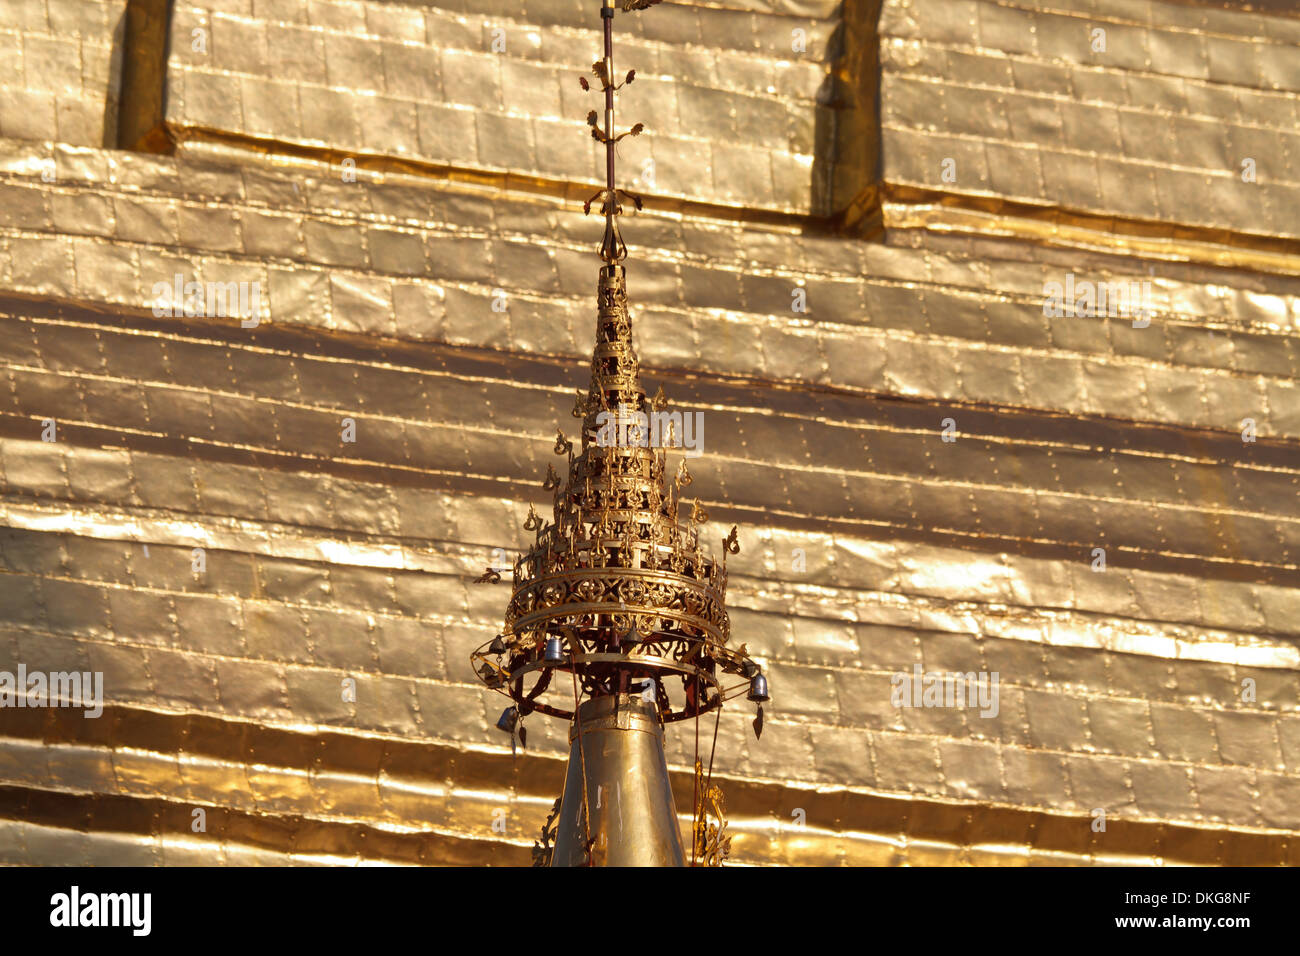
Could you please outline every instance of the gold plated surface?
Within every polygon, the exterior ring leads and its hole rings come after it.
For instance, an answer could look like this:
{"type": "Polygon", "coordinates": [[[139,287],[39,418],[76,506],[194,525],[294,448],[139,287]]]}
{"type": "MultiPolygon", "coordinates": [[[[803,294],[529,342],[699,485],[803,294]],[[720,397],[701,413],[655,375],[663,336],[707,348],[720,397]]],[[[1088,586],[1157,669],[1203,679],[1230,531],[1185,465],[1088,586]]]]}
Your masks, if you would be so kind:
{"type": "MultiPolygon", "coordinates": [[[[1295,264],[1298,18],[1285,9],[1188,2],[882,3],[878,19],[834,4],[660,5],[641,18],[624,57],[641,68],[625,108],[649,127],[620,154],[648,208],[624,220],[644,385],[707,417],[705,454],[689,464],[711,542],[742,526],[746,550],[728,560],[728,625],[780,690],[756,747],[748,714],[723,712],[714,775],[726,789],[732,864],[1280,864],[1300,858],[1300,285],[1295,264]],[[892,706],[893,678],[921,670],[1001,674],[999,712],[892,706]],[[1150,326],[1123,316],[1045,315],[1044,286],[1064,278],[1150,281],[1150,326]],[[819,148],[831,128],[879,154],[819,148]],[[853,34],[843,60],[826,61],[841,16],[853,34]],[[859,95],[818,100],[831,72],[859,95]],[[827,117],[878,100],[879,117],[827,117]],[[791,50],[791,30],[807,26],[807,55],[791,50]],[[1093,52],[1091,28],[1106,29],[1107,53],[1093,52]]],[[[0,860],[11,863],[492,863],[522,866],[564,780],[565,726],[536,720],[517,758],[494,725],[500,706],[468,666],[469,654],[500,628],[507,589],[472,582],[518,547],[518,523],[553,504],[542,482],[590,355],[593,229],[580,207],[598,179],[597,154],[584,152],[578,84],[598,35],[580,8],[323,1],[173,3],[165,120],[179,147],[170,157],[104,147],[115,29],[126,4],[0,3],[0,667],[103,672],[105,714],[0,707],[0,860]],[[155,286],[182,280],[260,283],[260,317],[154,315],[155,286]],[[80,37],[78,70],[50,49],[80,37]]],[[[676,807],[692,806],[694,730],[686,721],[663,735],[676,807]]]]}

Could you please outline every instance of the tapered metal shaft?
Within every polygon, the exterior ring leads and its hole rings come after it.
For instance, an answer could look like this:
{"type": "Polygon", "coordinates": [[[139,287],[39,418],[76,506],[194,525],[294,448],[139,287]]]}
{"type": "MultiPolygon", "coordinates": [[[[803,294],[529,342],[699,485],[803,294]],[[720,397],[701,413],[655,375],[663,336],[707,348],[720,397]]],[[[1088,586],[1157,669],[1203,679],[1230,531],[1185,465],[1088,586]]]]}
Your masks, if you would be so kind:
{"type": "Polygon", "coordinates": [[[590,863],[585,844],[588,831],[592,840],[590,866],[685,866],[681,834],[665,760],[662,725],[655,708],[638,695],[618,694],[589,699],[580,706],[580,719],[571,725],[571,749],[551,866],[582,866],[590,863]],[[584,806],[582,798],[584,756],[587,797],[586,805],[591,817],[589,830],[584,824],[584,806]]]}

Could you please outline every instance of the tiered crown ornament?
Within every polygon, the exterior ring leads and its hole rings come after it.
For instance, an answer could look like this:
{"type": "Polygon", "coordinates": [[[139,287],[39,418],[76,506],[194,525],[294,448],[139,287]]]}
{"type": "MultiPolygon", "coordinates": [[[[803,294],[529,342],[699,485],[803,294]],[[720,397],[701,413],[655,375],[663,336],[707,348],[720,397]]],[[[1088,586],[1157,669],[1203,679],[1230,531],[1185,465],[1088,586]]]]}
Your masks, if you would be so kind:
{"type": "MultiPolygon", "coordinates": [[[[640,124],[619,136],[614,129],[615,90],[634,80],[634,71],[615,84],[612,53],[613,2],[603,0],[604,58],[592,67],[606,100],[603,130],[591,112],[592,136],[606,145],[606,187],[588,201],[587,210],[598,200],[605,219],[597,293],[598,316],[589,387],[578,393],[572,415],[581,420],[580,451],[560,431],[554,449],[567,466],[563,479],[550,467],[543,487],[554,492],[553,520],[547,523],[531,509],[523,528],[536,533],[534,544],[514,563],[513,590],[502,633],[472,654],[475,670],[487,685],[512,699],[497,725],[522,741],[524,719],[535,712],[570,720],[571,751],[565,787],[534,854],[537,863],[555,865],[683,865],[686,861],[664,756],[663,725],[693,718],[696,744],[692,864],[720,864],[728,849],[721,796],[699,758],[699,719],[742,692],[759,705],[753,728],[762,733],[762,702],[768,699],[766,678],[742,648],[729,649],[729,620],[725,609],[726,555],[739,552],[735,527],[722,542],[721,561],[711,555],[698,536],[707,514],[694,500],[683,523],[681,492],[692,480],[683,459],[669,482],[666,449],[649,438],[667,433],[669,446],[684,432],[681,413],[670,413],[662,392],[647,398],[632,341],[622,261],[628,255],[617,225],[623,202],[642,203],[615,186],[615,145],[625,136],[639,134],[640,124]]],[[[659,0],[624,0],[623,10],[644,9],[659,0]]],[[[479,580],[492,581],[500,577],[491,569],[479,580]]]]}

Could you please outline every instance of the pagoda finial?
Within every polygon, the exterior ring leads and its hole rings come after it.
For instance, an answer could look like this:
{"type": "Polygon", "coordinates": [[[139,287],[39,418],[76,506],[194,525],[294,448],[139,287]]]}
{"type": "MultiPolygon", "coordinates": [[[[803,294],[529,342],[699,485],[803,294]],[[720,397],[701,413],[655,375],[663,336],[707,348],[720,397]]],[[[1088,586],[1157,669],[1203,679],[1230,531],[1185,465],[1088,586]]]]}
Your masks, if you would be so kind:
{"type": "MultiPolygon", "coordinates": [[[[537,846],[536,861],[553,865],[682,865],[686,862],[663,747],[664,725],[690,719],[695,725],[697,767],[700,717],[719,714],[725,702],[743,694],[758,707],[754,733],[762,732],[762,704],[769,699],[766,679],[743,645],[730,648],[730,622],[725,608],[726,556],[739,551],[734,528],[717,558],[700,542],[700,526],[709,519],[699,501],[693,504],[690,523],[678,522],[679,490],[691,479],[683,464],[675,481],[667,478],[667,451],[682,413],[669,411],[663,392],[647,397],[634,347],[622,260],[628,255],[616,222],[624,201],[642,203],[616,187],[615,146],[622,137],[639,135],[642,125],[615,133],[614,92],[634,79],[634,71],[615,84],[612,54],[613,0],[603,0],[604,57],[591,67],[606,97],[603,129],[595,110],[586,117],[594,138],[606,146],[606,186],[584,205],[600,201],[605,218],[597,292],[597,324],[587,392],[577,392],[571,414],[583,422],[577,444],[558,431],[553,450],[568,466],[564,476],[549,466],[543,488],[554,493],[550,522],[531,508],[524,529],[536,533],[531,547],[514,562],[512,593],[501,634],[472,653],[473,669],[488,686],[511,699],[497,726],[522,740],[524,719],[537,712],[571,721],[569,766],[558,816],[537,846]]],[[[726,854],[725,823],[707,825],[704,817],[721,815],[721,798],[709,775],[697,770],[690,862],[717,865],[726,854]]],[[[645,9],[660,0],[622,0],[623,11],[645,9]]]]}

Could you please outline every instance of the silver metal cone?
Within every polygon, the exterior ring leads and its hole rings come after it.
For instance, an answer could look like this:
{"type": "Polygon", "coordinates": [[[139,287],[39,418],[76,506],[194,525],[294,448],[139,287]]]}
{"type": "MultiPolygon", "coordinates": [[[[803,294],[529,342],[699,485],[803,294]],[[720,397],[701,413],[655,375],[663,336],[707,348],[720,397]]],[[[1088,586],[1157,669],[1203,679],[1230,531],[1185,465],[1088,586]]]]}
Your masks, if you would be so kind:
{"type": "Polygon", "coordinates": [[[665,760],[662,729],[655,707],[636,695],[617,695],[593,698],[583,703],[570,730],[571,748],[551,866],[582,866],[588,863],[582,787],[584,758],[587,796],[586,807],[590,814],[591,866],[685,866],[680,829],[665,760]],[[577,735],[581,724],[581,753],[577,735]]]}

